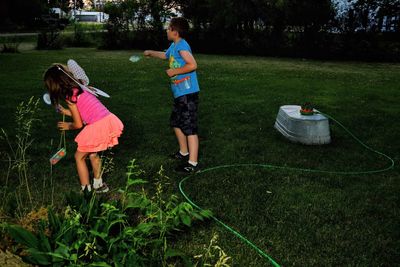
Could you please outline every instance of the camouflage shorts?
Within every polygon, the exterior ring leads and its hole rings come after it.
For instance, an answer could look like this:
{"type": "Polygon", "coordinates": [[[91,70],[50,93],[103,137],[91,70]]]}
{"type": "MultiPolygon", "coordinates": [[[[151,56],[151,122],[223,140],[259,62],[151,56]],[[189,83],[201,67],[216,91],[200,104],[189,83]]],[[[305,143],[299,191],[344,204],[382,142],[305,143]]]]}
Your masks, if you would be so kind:
{"type": "Polygon", "coordinates": [[[184,95],[174,99],[174,104],[170,119],[170,123],[171,127],[177,128],[181,129],[186,136],[191,135],[196,135],[198,132],[198,106],[199,100],[198,93],[191,93],[193,94],[184,95]]]}

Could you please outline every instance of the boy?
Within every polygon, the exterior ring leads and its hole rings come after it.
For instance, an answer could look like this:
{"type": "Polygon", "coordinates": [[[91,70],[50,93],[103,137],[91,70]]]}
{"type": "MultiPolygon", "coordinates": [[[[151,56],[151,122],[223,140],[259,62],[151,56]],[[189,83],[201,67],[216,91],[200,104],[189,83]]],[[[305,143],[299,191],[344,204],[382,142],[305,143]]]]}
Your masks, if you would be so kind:
{"type": "Polygon", "coordinates": [[[165,70],[171,81],[171,88],[174,98],[174,104],[172,113],[170,119],[170,124],[174,131],[179,144],[179,150],[171,156],[175,159],[182,160],[184,163],[175,170],[190,173],[198,171],[198,151],[199,147],[197,117],[199,87],[196,74],[197,64],[192,54],[191,49],[185,38],[189,28],[188,21],[181,17],[172,19],[167,30],[167,34],[168,40],[173,42],[166,52],[149,50],[144,51],[144,55],[146,56],[169,60],[169,69],[165,70]]]}

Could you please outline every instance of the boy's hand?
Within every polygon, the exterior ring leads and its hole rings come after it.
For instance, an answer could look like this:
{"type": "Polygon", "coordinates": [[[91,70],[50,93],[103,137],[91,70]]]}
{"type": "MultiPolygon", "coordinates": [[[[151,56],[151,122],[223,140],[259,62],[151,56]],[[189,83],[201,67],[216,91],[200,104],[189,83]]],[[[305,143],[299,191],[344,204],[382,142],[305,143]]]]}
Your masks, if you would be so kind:
{"type": "Polygon", "coordinates": [[[144,56],[150,57],[151,55],[151,50],[146,50],[143,52],[144,56]]]}
{"type": "Polygon", "coordinates": [[[166,58],[166,53],[161,51],[147,50],[146,49],[143,53],[144,56],[147,57],[152,57],[162,59],[164,60],[168,58],[166,58]]]}
{"type": "Polygon", "coordinates": [[[178,73],[177,74],[175,69],[169,69],[167,70],[166,71],[167,75],[170,77],[176,76],[178,73]]]}

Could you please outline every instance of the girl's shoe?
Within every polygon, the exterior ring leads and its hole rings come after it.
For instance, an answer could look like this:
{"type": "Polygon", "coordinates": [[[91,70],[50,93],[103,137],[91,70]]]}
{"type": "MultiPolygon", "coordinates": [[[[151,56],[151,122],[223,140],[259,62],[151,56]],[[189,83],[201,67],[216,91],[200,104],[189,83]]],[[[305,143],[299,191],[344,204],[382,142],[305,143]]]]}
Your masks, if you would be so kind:
{"type": "Polygon", "coordinates": [[[105,193],[109,191],[109,188],[106,183],[103,182],[102,186],[101,186],[98,188],[93,188],[96,193],[105,193]]]}

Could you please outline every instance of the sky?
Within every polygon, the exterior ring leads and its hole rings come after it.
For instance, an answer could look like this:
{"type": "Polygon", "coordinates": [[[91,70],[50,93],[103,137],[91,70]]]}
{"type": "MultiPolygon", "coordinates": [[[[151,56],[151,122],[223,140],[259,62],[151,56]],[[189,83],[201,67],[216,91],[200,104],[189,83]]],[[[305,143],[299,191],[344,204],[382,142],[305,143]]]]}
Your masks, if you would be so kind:
{"type": "Polygon", "coordinates": [[[355,0],[349,0],[351,1],[345,0],[333,0],[331,1],[335,4],[337,4],[338,10],[338,15],[342,14],[344,12],[355,2],[357,1],[355,0]]]}

